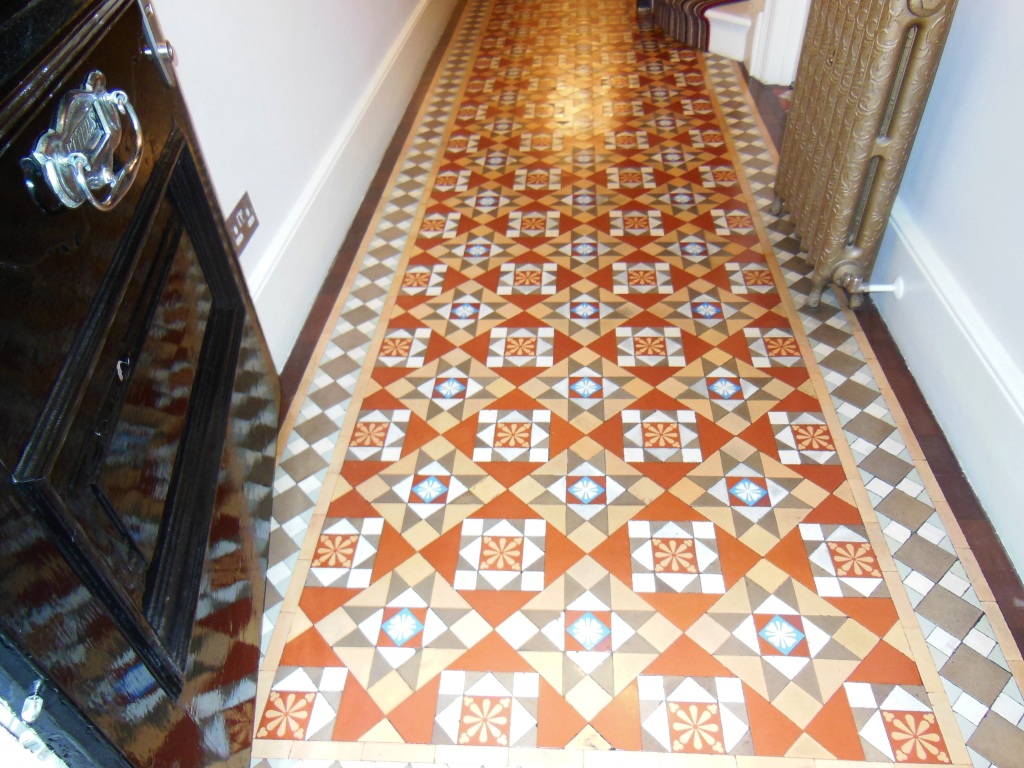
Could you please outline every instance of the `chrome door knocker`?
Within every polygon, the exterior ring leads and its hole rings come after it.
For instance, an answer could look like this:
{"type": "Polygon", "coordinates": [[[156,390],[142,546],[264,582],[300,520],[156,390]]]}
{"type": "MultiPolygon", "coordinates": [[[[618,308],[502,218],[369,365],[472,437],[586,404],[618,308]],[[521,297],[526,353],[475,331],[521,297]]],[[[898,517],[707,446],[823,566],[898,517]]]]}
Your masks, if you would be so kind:
{"type": "Polygon", "coordinates": [[[138,172],[143,152],[143,137],[138,117],[125,91],[106,91],[106,77],[97,69],[89,74],[83,88],[70,91],[61,99],[53,127],[40,137],[30,158],[41,170],[47,184],[63,205],[75,209],[85,202],[102,211],[109,211],[117,205],[131,186],[138,172]],[[135,137],[133,156],[118,171],[114,170],[114,153],[123,136],[122,114],[130,120],[135,137]],[[109,187],[109,191],[103,199],[97,198],[94,192],[109,187]]]}

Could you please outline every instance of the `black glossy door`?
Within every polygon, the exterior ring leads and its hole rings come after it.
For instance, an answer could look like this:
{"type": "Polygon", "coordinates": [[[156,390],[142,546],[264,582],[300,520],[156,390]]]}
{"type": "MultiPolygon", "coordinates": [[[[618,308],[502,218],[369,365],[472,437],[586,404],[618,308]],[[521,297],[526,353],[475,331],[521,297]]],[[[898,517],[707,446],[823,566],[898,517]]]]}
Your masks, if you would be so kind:
{"type": "MultiPolygon", "coordinates": [[[[144,56],[138,5],[122,2],[93,2],[53,38],[9,89],[0,109],[0,586],[6,599],[0,606],[0,695],[17,705],[20,689],[42,680],[45,715],[37,729],[73,763],[173,766],[241,765],[250,740],[277,418],[276,381],[207,185],[180,94],[160,81],[155,65],[144,56]],[[138,115],[144,147],[138,175],[124,199],[111,211],[60,205],[32,154],[39,136],[52,126],[60,99],[99,70],[110,88],[124,91],[138,115]]],[[[122,167],[134,150],[135,134],[127,128],[115,153],[115,164],[122,167]]]]}

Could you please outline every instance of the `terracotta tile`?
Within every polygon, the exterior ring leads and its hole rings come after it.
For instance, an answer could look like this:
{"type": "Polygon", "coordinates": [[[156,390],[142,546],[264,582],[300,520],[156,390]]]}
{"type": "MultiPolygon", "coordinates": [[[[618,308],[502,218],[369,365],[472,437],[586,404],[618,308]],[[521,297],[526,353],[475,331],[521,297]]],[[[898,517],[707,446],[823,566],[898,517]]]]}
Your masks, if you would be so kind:
{"type": "MultiPolygon", "coordinates": [[[[351,234],[298,344],[324,357],[300,375],[309,407],[290,416],[309,445],[337,431],[344,402],[363,431],[343,434],[322,484],[313,477],[328,461],[310,448],[282,462],[282,478],[306,482],[279,495],[274,561],[301,554],[292,578],[275,581],[286,594],[264,667],[273,673],[280,661],[311,669],[332,659],[337,634],[359,680],[344,689],[334,735],[348,752],[295,743],[292,758],[501,764],[526,753],[424,745],[436,736],[441,698],[476,712],[480,732],[510,740],[509,720],[489,716],[514,704],[488,683],[475,692],[441,690],[445,675],[518,675],[540,681],[511,698],[535,708],[536,742],[571,751],[536,753],[572,765],[683,765],[678,755],[639,756],[638,675],[733,677],[742,657],[700,647],[741,640],[744,615],[753,622],[757,663],[816,663],[807,633],[821,632],[863,661],[832,659],[813,668],[827,701],[794,684],[754,682],[772,701],[743,689],[755,758],[688,754],[686,765],[820,767],[826,755],[856,762],[861,737],[840,687],[845,679],[878,685],[925,685],[955,762],[968,763],[943,687],[846,442],[813,352],[820,350],[836,397],[852,438],[892,448],[901,439],[889,421],[913,426],[909,454],[935,461],[936,473],[917,467],[969,575],[985,566],[993,587],[977,593],[1011,606],[1018,583],[957,465],[894,346],[868,346],[888,334],[875,315],[857,316],[827,302],[812,316],[794,310],[808,283],[790,221],[760,220],[752,193],[767,195],[775,173],[733,68],[676,49],[631,18],[601,17],[595,30],[628,23],[631,37],[605,39],[592,69],[565,70],[555,34],[521,42],[507,30],[542,19],[557,30],[563,15],[539,2],[514,19],[509,8],[469,0],[466,23],[492,23],[490,42],[477,52],[468,36],[432,98],[456,105],[406,114],[405,124],[416,136],[388,150],[395,172],[382,170],[365,205],[351,234]],[[820,597],[800,525],[865,530],[893,597],[820,597]],[[612,454],[631,466],[636,507],[571,503],[547,486],[572,479],[566,449],[584,463],[612,454]],[[386,518],[367,587],[315,587],[315,576],[353,542],[333,531],[320,536],[330,506],[330,520],[386,518]],[[458,587],[466,563],[496,584],[527,572],[525,532],[462,537],[464,521],[541,520],[539,592],[458,587]],[[402,482],[446,484],[460,473],[429,464],[438,440],[486,476],[464,483],[482,498],[472,517],[436,513],[446,498],[413,500],[402,482]],[[822,414],[835,444],[830,465],[779,443],[767,412],[822,414]],[[481,441],[481,409],[551,414],[529,457],[513,456],[522,422],[505,417],[508,435],[481,441]],[[432,387],[443,366],[469,362],[452,381],[468,388],[486,371],[503,385],[446,410],[432,387]],[[655,96],[718,78],[726,90],[678,102],[701,117],[666,114],[655,96]],[[746,402],[690,398],[685,388],[716,371],[746,402]],[[730,497],[723,458],[745,442],[740,474],[765,494],[730,497]],[[566,622],[590,616],[613,630],[592,647],[565,636],[566,622]],[[568,88],[601,89],[603,101],[579,101],[570,119],[547,94],[568,88]],[[805,637],[784,652],[756,632],[777,620],[805,637]],[[383,626],[408,612],[421,630],[399,645],[383,626]],[[564,308],[584,291],[597,318],[567,317],[564,308]],[[577,398],[575,365],[596,366],[584,398],[577,398]],[[374,420],[399,432],[374,445],[364,441],[374,420]],[[679,142],[702,152],[698,165],[680,165],[679,142]],[[646,549],[630,531],[631,520],[651,529],[646,549]],[[526,615],[537,624],[533,646],[522,646],[526,615]],[[479,302],[453,316],[459,290],[479,302]],[[489,46],[519,46],[509,60],[493,55],[489,46]],[[646,414],[631,435],[622,413],[646,414]],[[702,211],[687,211],[694,194],[710,196],[702,211]],[[712,230],[683,248],[679,236],[712,230]],[[788,279],[797,300],[771,283],[788,279]],[[879,392],[860,377],[870,371],[878,378],[879,392]],[[358,349],[372,349],[362,374],[358,349]],[[484,547],[510,555],[480,559],[484,547]],[[663,591],[645,592],[646,575],[663,591]],[[709,626],[709,612],[730,626],[709,626]],[[306,532],[297,523],[313,509],[306,532]]],[[[955,556],[928,540],[934,529],[904,538],[895,560],[934,581],[955,567],[955,556]]],[[[938,586],[918,606],[921,615],[961,637],[982,613],[938,586]]],[[[1000,684],[992,664],[963,646],[948,664],[948,676],[987,700],[1000,684]]],[[[933,515],[933,508],[896,489],[879,504],[879,513],[914,533],[933,515]]],[[[892,486],[906,478],[912,465],[881,448],[870,452],[860,468],[892,486]]],[[[1000,640],[1024,635],[1024,611],[990,619],[1000,640]]],[[[705,702],[682,713],[726,727],[727,712],[705,702]]],[[[279,746],[258,740],[265,757],[285,756],[279,746]]],[[[288,389],[305,365],[289,360],[288,389]]],[[[819,567],[841,568],[826,546],[819,567]]],[[[715,747],[706,741],[679,743],[690,752],[715,747]]],[[[266,673],[259,686],[261,703],[269,692],[266,673]]],[[[1016,670],[1020,653],[1004,651],[1016,670]]]]}

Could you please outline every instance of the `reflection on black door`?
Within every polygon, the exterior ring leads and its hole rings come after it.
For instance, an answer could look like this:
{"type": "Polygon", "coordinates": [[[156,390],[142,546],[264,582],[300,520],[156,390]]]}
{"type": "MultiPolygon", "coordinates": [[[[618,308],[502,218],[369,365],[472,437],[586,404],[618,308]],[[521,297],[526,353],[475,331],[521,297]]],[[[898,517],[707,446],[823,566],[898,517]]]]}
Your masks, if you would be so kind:
{"type": "MultiPolygon", "coordinates": [[[[179,95],[160,81],[155,66],[142,55],[141,15],[133,2],[110,0],[86,3],[29,66],[12,75],[0,68],[7,94],[0,103],[0,589],[0,696],[16,703],[35,680],[41,680],[45,715],[35,725],[54,750],[74,764],[195,767],[244,764],[251,733],[277,416],[276,381],[235,261],[218,220],[179,95]],[[122,201],[111,211],[60,205],[42,188],[46,178],[31,155],[39,136],[51,126],[59,97],[101,70],[110,88],[124,90],[138,114],[144,149],[137,177],[122,201]]],[[[137,139],[128,128],[113,156],[124,165],[137,139]]],[[[0,45],[12,20],[0,17],[0,45]]]]}

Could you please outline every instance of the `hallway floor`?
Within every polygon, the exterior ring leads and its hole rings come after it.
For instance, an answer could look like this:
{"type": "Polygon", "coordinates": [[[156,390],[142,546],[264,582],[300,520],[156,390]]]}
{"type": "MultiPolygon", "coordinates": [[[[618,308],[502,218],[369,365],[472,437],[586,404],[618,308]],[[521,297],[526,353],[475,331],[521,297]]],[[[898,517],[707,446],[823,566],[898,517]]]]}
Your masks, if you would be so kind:
{"type": "Polygon", "coordinates": [[[485,766],[720,766],[726,768],[930,764],[1011,768],[1024,764],[1024,665],[1005,621],[854,316],[829,292],[820,310],[801,311],[810,282],[790,226],[769,214],[775,162],[736,64],[680,48],[637,18],[632,0],[470,0],[316,352],[286,429],[276,490],[262,668],[257,699],[253,768],[432,765],[485,766]]]}

